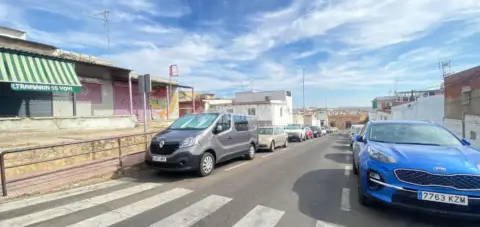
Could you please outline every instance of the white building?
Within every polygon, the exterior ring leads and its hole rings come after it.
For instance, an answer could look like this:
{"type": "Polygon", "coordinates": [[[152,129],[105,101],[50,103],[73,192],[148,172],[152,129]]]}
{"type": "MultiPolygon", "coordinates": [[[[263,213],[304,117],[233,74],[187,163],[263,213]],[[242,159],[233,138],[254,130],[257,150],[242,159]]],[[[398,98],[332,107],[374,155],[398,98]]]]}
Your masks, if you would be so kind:
{"type": "Polygon", "coordinates": [[[391,107],[392,114],[392,120],[421,120],[432,121],[439,124],[443,124],[444,112],[444,94],[439,95],[430,96],[424,97],[420,97],[415,101],[408,103],[391,107]]]}
{"type": "Polygon", "coordinates": [[[205,112],[227,112],[256,116],[257,122],[261,125],[276,125],[281,126],[289,124],[293,121],[292,97],[290,91],[280,90],[275,91],[249,92],[240,92],[235,94],[235,98],[233,100],[223,99],[206,100],[205,112]]]}

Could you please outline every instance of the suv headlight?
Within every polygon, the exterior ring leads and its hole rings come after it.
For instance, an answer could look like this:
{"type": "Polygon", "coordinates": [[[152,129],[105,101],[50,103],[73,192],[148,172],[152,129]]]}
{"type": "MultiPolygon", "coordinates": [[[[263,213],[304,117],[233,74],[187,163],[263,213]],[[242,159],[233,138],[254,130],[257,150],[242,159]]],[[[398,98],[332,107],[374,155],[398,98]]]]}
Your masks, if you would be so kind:
{"type": "Polygon", "coordinates": [[[189,137],[185,139],[184,139],[180,146],[178,147],[180,148],[184,148],[193,146],[197,144],[198,142],[198,141],[197,137],[189,137]]]}
{"type": "Polygon", "coordinates": [[[368,151],[369,156],[373,159],[380,162],[389,163],[396,163],[396,161],[394,158],[387,155],[371,147],[369,147],[367,151],[368,151]]]}

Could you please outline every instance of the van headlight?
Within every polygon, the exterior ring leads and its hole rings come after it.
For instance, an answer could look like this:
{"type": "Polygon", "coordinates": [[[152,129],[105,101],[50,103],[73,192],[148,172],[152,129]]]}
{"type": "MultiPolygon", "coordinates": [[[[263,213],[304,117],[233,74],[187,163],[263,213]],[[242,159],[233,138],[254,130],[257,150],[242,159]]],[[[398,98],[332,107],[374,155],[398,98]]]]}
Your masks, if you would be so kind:
{"type": "Polygon", "coordinates": [[[371,158],[377,161],[387,163],[396,163],[396,161],[394,158],[387,155],[371,147],[369,147],[368,150],[367,150],[370,157],[371,158]]]}
{"type": "Polygon", "coordinates": [[[187,137],[187,138],[183,140],[183,141],[179,147],[180,148],[184,148],[193,146],[197,144],[198,142],[198,141],[197,137],[187,137]]]}

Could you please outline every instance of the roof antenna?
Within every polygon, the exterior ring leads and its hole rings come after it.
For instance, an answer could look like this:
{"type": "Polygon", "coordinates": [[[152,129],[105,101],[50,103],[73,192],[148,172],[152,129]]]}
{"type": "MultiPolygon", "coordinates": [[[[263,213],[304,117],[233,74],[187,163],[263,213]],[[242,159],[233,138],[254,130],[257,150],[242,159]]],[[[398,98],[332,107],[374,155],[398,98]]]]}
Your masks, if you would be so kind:
{"type": "Polygon", "coordinates": [[[444,78],[452,74],[453,72],[451,70],[451,60],[447,60],[445,61],[440,61],[438,66],[440,71],[441,71],[443,78],[444,78]]]}
{"type": "Polygon", "coordinates": [[[104,25],[106,38],[107,44],[107,49],[110,49],[110,11],[107,9],[105,9],[93,15],[94,18],[102,21],[104,25]]]}

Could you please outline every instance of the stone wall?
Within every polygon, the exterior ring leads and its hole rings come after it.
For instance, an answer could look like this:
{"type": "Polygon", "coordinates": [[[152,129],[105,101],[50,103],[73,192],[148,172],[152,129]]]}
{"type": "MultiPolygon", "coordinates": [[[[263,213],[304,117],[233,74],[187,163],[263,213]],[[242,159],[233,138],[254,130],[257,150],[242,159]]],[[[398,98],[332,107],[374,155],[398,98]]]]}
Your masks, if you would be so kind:
{"type": "Polygon", "coordinates": [[[5,155],[6,174],[8,182],[14,179],[24,178],[44,174],[51,172],[81,165],[114,159],[119,160],[120,151],[119,148],[119,140],[121,147],[121,152],[122,156],[145,151],[146,143],[151,139],[151,135],[146,136],[142,135],[123,137],[119,139],[105,139],[92,142],[84,142],[76,144],[55,146],[50,148],[40,149],[33,150],[15,153],[9,153],[5,155]]]}
{"type": "Polygon", "coordinates": [[[0,118],[0,130],[10,131],[33,130],[45,131],[67,129],[79,129],[83,130],[100,129],[104,130],[113,129],[127,129],[135,127],[135,119],[130,116],[94,116],[90,117],[46,117],[24,118],[0,118]]]}

